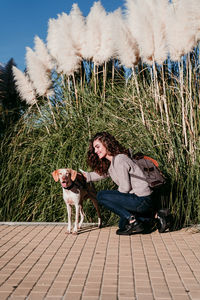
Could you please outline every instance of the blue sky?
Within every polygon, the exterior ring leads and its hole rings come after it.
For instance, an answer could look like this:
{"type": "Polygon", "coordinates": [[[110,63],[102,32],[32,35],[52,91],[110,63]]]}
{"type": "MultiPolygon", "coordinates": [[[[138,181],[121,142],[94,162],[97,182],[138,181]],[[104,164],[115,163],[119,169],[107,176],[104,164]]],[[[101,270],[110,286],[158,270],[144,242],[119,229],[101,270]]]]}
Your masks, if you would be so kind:
{"type": "MultiPolygon", "coordinates": [[[[95,1],[91,0],[79,0],[75,1],[71,0],[0,0],[0,13],[1,11],[0,20],[0,63],[7,63],[13,57],[18,68],[24,71],[25,65],[25,55],[27,46],[33,48],[35,35],[37,35],[44,41],[46,41],[48,22],[49,18],[56,18],[58,13],[59,14],[63,12],[69,13],[73,3],[77,3],[84,16],[87,16],[92,6],[95,1]]],[[[101,0],[101,3],[106,11],[110,12],[120,7],[123,8],[125,1],[123,0],[101,0]]]]}

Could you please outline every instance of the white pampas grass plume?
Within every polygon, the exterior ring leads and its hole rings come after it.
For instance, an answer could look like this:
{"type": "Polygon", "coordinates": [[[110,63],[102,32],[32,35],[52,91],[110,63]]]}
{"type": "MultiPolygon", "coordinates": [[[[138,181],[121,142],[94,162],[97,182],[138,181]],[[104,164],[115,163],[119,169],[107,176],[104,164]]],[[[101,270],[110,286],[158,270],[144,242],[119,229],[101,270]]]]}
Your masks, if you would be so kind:
{"type": "Polygon", "coordinates": [[[93,6],[92,6],[88,15],[86,19],[86,29],[85,44],[83,50],[83,58],[87,60],[92,60],[101,48],[102,32],[102,30],[106,30],[106,28],[102,28],[102,20],[105,20],[106,16],[107,15],[105,10],[101,4],[99,0],[98,2],[94,2],[93,6]]]}
{"type": "Polygon", "coordinates": [[[53,57],[55,59],[57,59],[58,46],[57,41],[57,35],[59,24],[58,20],[54,19],[49,19],[48,26],[47,43],[47,47],[50,53],[53,57]]]}
{"type": "Polygon", "coordinates": [[[34,105],[36,102],[36,96],[35,91],[32,84],[27,76],[20,70],[17,67],[13,66],[13,73],[16,85],[17,90],[19,93],[21,98],[29,105],[34,105]]]}
{"type": "Polygon", "coordinates": [[[115,44],[116,54],[116,58],[119,59],[121,64],[128,68],[132,68],[137,63],[139,59],[139,49],[136,40],[129,29],[127,25],[126,20],[124,20],[122,16],[121,9],[118,9],[115,13],[114,18],[115,16],[115,22],[113,27],[113,31],[115,44]]]}
{"type": "Polygon", "coordinates": [[[72,9],[70,16],[62,12],[62,15],[58,15],[58,19],[50,19],[49,22],[47,40],[47,46],[49,50],[51,55],[53,56],[56,61],[57,65],[57,71],[62,72],[68,75],[72,74],[79,69],[82,59],[81,48],[84,37],[82,36],[84,31],[84,20],[79,9],[77,5],[74,5],[72,9]],[[80,29],[82,25],[82,30],[80,29]]]}
{"type": "Polygon", "coordinates": [[[196,41],[196,26],[194,20],[194,16],[196,12],[194,10],[194,4],[193,0],[188,1],[186,0],[177,0],[177,1],[169,5],[167,23],[167,38],[170,57],[173,61],[180,60],[181,56],[190,52],[195,45],[196,41]]]}
{"type": "Polygon", "coordinates": [[[153,62],[154,48],[154,41],[152,25],[152,12],[149,8],[148,2],[144,0],[126,0],[126,15],[128,27],[129,28],[139,47],[140,55],[144,62],[151,64],[153,62]]]}
{"type": "Polygon", "coordinates": [[[35,44],[34,49],[37,56],[40,60],[46,67],[48,70],[52,70],[54,66],[53,63],[52,58],[48,52],[47,48],[44,42],[37,36],[35,36],[34,41],[35,44]]]}
{"type": "Polygon", "coordinates": [[[85,41],[85,18],[76,3],[74,3],[70,12],[71,24],[71,34],[73,41],[73,47],[74,47],[76,51],[76,55],[77,55],[80,57],[82,57],[82,49],[84,45],[85,41]]]}
{"type": "Polygon", "coordinates": [[[100,46],[97,52],[94,54],[93,59],[93,60],[96,64],[97,65],[101,65],[109,60],[114,57],[115,53],[115,45],[113,33],[113,29],[115,25],[115,18],[116,12],[114,12],[106,15],[101,21],[101,29],[100,27],[101,33],[101,41],[100,46]]]}
{"type": "Polygon", "coordinates": [[[167,0],[148,0],[148,5],[151,6],[151,14],[153,15],[152,22],[153,37],[154,45],[154,60],[159,64],[161,64],[167,59],[168,53],[167,43],[166,32],[167,12],[169,4],[169,1],[167,0]]]}
{"type": "Polygon", "coordinates": [[[50,79],[50,74],[47,70],[46,66],[42,63],[33,50],[28,47],[26,48],[26,57],[27,71],[30,78],[39,96],[49,96],[53,95],[53,91],[51,90],[50,89],[52,85],[52,81],[50,79]]]}
{"type": "Polygon", "coordinates": [[[66,14],[63,13],[58,20],[59,28],[58,26],[57,39],[57,46],[58,44],[56,56],[58,63],[58,72],[63,72],[68,75],[72,74],[79,69],[81,59],[79,55],[77,55],[76,50],[73,44],[73,40],[71,30],[71,17],[66,14]]]}
{"type": "Polygon", "coordinates": [[[193,13],[192,11],[193,18],[193,22],[195,29],[196,42],[197,44],[200,40],[200,1],[198,0],[191,0],[191,2],[193,13]]]}

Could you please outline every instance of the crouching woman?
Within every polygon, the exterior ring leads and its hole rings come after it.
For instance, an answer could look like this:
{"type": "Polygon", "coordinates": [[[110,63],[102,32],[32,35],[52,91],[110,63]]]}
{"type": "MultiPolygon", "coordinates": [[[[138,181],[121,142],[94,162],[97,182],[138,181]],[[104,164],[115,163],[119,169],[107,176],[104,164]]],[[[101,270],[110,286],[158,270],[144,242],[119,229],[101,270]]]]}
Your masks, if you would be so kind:
{"type": "Polygon", "coordinates": [[[115,233],[119,235],[129,235],[135,233],[141,232],[144,230],[143,225],[137,218],[137,213],[147,213],[153,211],[153,205],[151,197],[151,191],[146,181],[141,179],[145,177],[142,171],[132,160],[129,156],[129,151],[122,146],[115,138],[115,137],[106,132],[97,133],[91,140],[88,151],[88,164],[93,171],[91,172],[84,172],[83,174],[86,178],[87,182],[100,180],[109,176],[118,185],[118,190],[105,190],[98,192],[97,197],[98,202],[105,207],[116,214],[120,217],[119,228],[115,233]]]}

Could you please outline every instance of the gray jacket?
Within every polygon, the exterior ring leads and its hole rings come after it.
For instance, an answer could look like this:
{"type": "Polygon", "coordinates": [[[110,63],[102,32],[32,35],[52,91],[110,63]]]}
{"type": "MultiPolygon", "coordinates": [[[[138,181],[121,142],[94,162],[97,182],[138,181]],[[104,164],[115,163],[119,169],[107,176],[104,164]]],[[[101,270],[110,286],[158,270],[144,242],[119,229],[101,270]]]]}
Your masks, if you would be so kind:
{"type": "Polygon", "coordinates": [[[127,155],[123,154],[119,154],[114,157],[113,157],[112,161],[108,170],[108,175],[106,176],[101,176],[99,175],[95,172],[86,172],[87,182],[94,181],[98,181],[110,176],[113,181],[118,185],[118,191],[124,193],[133,193],[137,195],[138,196],[147,196],[151,194],[151,191],[149,187],[147,182],[141,179],[135,177],[130,175],[135,175],[139,177],[141,177],[145,179],[145,176],[142,171],[127,155]]]}

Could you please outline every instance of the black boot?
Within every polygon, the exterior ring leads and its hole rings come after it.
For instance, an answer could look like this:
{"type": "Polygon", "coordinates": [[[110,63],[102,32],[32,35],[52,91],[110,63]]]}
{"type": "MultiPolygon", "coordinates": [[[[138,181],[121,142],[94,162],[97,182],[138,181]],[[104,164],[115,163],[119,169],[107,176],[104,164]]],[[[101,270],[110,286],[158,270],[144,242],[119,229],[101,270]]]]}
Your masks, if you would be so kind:
{"type": "Polygon", "coordinates": [[[125,226],[125,229],[118,229],[116,232],[117,235],[130,235],[135,233],[139,233],[144,231],[144,228],[142,223],[136,220],[134,222],[125,226]]]}
{"type": "Polygon", "coordinates": [[[162,209],[158,211],[157,216],[157,227],[159,232],[162,233],[166,231],[166,230],[171,228],[172,226],[172,216],[169,210],[170,209],[162,209]]]}

